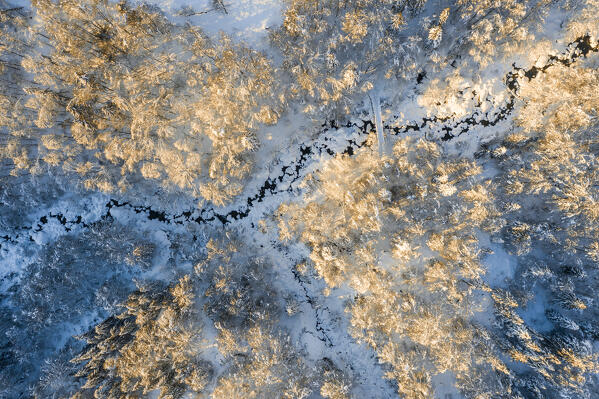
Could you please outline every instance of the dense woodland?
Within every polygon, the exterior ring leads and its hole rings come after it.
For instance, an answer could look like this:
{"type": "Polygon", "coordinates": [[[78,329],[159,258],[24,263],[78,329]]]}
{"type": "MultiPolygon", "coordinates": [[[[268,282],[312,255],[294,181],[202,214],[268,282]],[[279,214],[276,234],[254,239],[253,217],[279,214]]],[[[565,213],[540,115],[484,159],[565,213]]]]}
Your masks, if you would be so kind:
{"type": "Polygon", "coordinates": [[[599,2],[595,0],[441,0],[285,0],[280,24],[267,28],[267,50],[258,50],[224,32],[213,36],[182,16],[210,13],[227,17],[232,7],[218,0],[208,12],[185,7],[175,16],[151,3],[107,0],[33,0],[25,5],[0,1],[0,398],[323,398],[334,399],[367,398],[595,398],[599,396],[599,78],[599,2]],[[295,166],[297,175],[287,190],[271,191],[256,201],[245,198],[272,170],[285,163],[294,144],[312,163],[295,166]],[[248,212],[235,220],[203,219],[205,209],[228,211],[247,202],[248,212]],[[330,147],[316,154],[318,139],[349,134],[354,148],[330,147]],[[128,214],[120,204],[141,204],[128,214]],[[111,205],[103,215],[95,209],[111,205]]]}

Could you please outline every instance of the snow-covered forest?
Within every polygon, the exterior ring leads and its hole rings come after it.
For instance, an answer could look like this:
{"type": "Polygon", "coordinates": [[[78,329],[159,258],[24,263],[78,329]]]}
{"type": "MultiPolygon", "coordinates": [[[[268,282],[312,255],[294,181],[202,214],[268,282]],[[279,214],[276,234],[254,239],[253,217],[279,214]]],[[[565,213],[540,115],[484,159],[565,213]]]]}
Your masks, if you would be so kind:
{"type": "Polygon", "coordinates": [[[599,398],[599,0],[0,0],[0,398],[426,399],[599,398]]]}

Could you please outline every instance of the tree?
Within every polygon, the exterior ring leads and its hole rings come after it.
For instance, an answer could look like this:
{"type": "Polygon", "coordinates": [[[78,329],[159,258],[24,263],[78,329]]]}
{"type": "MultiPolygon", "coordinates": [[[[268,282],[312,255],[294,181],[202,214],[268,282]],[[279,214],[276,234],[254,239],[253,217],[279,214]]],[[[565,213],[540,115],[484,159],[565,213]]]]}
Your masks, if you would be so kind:
{"type": "Polygon", "coordinates": [[[203,392],[210,381],[213,373],[212,364],[200,357],[202,330],[200,324],[192,315],[194,311],[194,288],[189,276],[184,276],[177,284],[170,287],[166,292],[150,288],[143,288],[130,296],[126,303],[127,310],[115,317],[110,317],[82,337],[87,341],[89,347],[72,361],[85,363],[77,375],[86,379],[81,392],[73,397],[85,397],[86,390],[91,390],[96,395],[124,398],[133,395],[144,395],[158,389],[160,398],[180,398],[189,390],[198,393],[203,392]]]}
{"type": "Polygon", "coordinates": [[[30,150],[15,139],[1,156],[12,159],[16,168],[30,170],[40,162],[53,168],[62,168],[69,176],[78,175],[86,188],[111,192],[141,185],[146,180],[223,205],[241,192],[244,180],[252,169],[252,153],[259,145],[254,132],[259,125],[275,123],[282,109],[282,103],[273,90],[273,68],[264,55],[232,41],[224,35],[212,41],[196,27],[172,25],[158,10],[148,6],[132,7],[125,2],[115,3],[108,1],[39,0],[32,3],[39,22],[25,35],[23,26],[18,27],[19,35],[30,42],[23,49],[18,73],[28,77],[20,88],[10,91],[18,100],[15,111],[9,109],[3,124],[11,136],[22,136],[26,133],[34,148],[30,150]],[[29,118],[12,118],[22,109],[29,118]]]}
{"type": "Polygon", "coordinates": [[[501,224],[493,205],[493,197],[478,165],[467,159],[448,156],[434,143],[407,137],[399,139],[394,146],[392,155],[380,158],[369,148],[363,148],[355,157],[339,156],[329,161],[307,183],[309,190],[301,203],[283,204],[278,211],[281,239],[298,238],[309,247],[311,263],[330,289],[349,286],[355,293],[355,299],[348,304],[347,310],[351,316],[351,333],[354,338],[369,345],[377,352],[380,361],[390,366],[387,377],[395,380],[399,394],[408,398],[425,398],[434,395],[433,376],[449,371],[455,375],[458,387],[469,397],[508,397],[512,391],[508,372],[490,338],[473,320],[477,301],[490,289],[482,282],[483,270],[477,230],[496,231],[501,224]],[[475,378],[483,379],[485,384],[472,384],[475,378]]]}
{"type": "Polygon", "coordinates": [[[365,93],[370,91],[377,79],[385,75],[392,74],[395,69],[387,60],[392,59],[400,59],[401,53],[406,51],[408,44],[402,40],[400,32],[406,21],[405,15],[409,12],[415,13],[422,6],[421,2],[377,0],[371,1],[336,1],[312,2],[301,0],[293,0],[285,13],[283,25],[272,34],[272,41],[284,54],[284,67],[291,77],[290,95],[305,102],[305,110],[310,113],[319,112],[335,112],[344,116],[348,113],[356,93],[365,93]]]}
{"type": "MultiPolygon", "coordinates": [[[[152,261],[153,252],[146,251],[135,255],[136,249],[142,247],[150,248],[154,245],[139,233],[123,225],[100,222],[89,226],[88,230],[77,235],[64,235],[38,249],[28,248],[29,254],[24,257],[20,278],[7,280],[11,283],[1,297],[0,335],[6,344],[0,350],[0,355],[7,363],[19,367],[3,367],[0,371],[1,395],[7,397],[18,397],[32,394],[31,388],[45,392],[51,391],[55,387],[57,392],[71,390],[80,386],[71,374],[61,374],[60,370],[72,370],[67,361],[82,348],[68,335],[75,334],[78,326],[91,322],[94,317],[104,318],[117,311],[118,307],[135,287],[131,280],[140,276],[152,261]]],[[[52,397],[52,394],[40,394],[39,397],[52,397]]]]}
{"type": "Polygon", "coordinates": [[[591,397],[594,389],[591,375],[597,372],[597,355],[583,343],[594,339],[596,306],[591,299],[596,275],[596,259],[593,252],[597,241],[598,217],[595,204],[597,200],[596,108],[597,74],[594,66],[597,56],[568,66],[558,63],[549,67],[533,80],[522,76],[518,94],[524,103],[516,119],[520,129],[489,146],[499,172],[496,179],[496,192],[501,201],[506,224],[499,237],[513,253],[518,255],[520,266],[509,289],[517,294],[506,307],[504,296],[495,297],[499,325],[498,336],[514,360],[529,365],[532,377],[524,392],[536,392],[536,396],[591,397]],[[542,331],[518,315],[519,309],[536,304],[542,306],[549,326],[542,331]],[[541,301],[534,296],[546,296],[548,301],[541,301]]]}

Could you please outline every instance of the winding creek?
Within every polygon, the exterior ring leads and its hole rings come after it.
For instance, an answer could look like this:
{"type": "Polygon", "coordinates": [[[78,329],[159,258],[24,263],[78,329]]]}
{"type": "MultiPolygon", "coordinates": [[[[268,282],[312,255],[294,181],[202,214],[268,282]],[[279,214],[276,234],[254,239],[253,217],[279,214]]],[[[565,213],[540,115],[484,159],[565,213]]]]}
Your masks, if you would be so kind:
{"type": "MultiPolygon", "coordinates": [[[[110,199],[105,205],[105,210],[100,219],[111,218],[111,211],[118,208],[125,208],[133,211],[137,214],[144,214],[147,219],[169,224],[181,224],[194,223],[198,224],[217,223],[224,225],[248,217],[257,204],[272,196],[293,191],[305,173],[306,166],[311,163],[314,157],[325,153],[333,157],[336,153],[326,135],[342,129],[352,129],[358,133],[358,139],[347,139],[347,144],[341,153],[351,156],[366,144],[368,134],[376,128],[373,120],[363,120],[358,123],[349,122],[341,126],[335,121],[328,121],[322,125],[316,142],[299,146],[299,154],[294,161],[281,167],[275,175],[267,178],[254,194],[243,200],[238,200],[238,207],[223,214],[211,207],[186,211],[179,214],[172,214],[146,206],[110,199]]],[[[586,57],[589,53],[599,51],[599,42],[592,44],[590,36],[583,36],[570,44],[564,53],[549,57],[546,63],[541,67],[534,66],[527,70],[515,67],[503,79],[510,93],[508,99],[501,107],[484,112],[477,110],[467,117],[458,119],[434,117],[428,118],[399,127],[386,124],[384,128],[387,134],[400,135],[411,131],[418,132],[423,131],[426,138],[448,141],[467,132],[474,127],[479,126],[486,127],[493,126],[506,119],[514,110],[519,86],[518,79],[526,78],[530,80],[535,78],[553,65],[560,63],[569,66],[581,57],[586,57]]],[[[40,218],[32,227],[20,227],[21,233],[0,236],[0,241],[14,243],[24,239],[33,240],[32,233],[41,232],[50,219],[56,219],[68,233],[75,226],[88,227],[80,215],[70,220],[61,213],[49,213],[40,218]]],[[[419,85],[427,74],[420,74],[417,80],[419,85]]]]}

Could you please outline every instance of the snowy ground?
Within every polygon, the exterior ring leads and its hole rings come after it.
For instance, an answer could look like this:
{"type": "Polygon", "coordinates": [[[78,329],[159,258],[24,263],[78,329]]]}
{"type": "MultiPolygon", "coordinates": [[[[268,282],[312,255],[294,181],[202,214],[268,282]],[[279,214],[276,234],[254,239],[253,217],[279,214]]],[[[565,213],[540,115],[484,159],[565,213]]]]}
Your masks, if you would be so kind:
{"type": "MultiPolygon", "coordinates": [[[[276,230],[260,231],[258,227],[260,221],[267,218],[282,202],[291,200],[301,193],[300,183],[305,175],[319,168],[323,161],[345,151],[350,146],[354,152],[366,139],[365,130],[379,130],[384,123],[387,140],[392,143],[395,136],[394,128],[402,134],[413,134],[439,139],[451,127],[454,132],[466,132],[451,138],[449,145],[463,154],[471,154],[481,141],[489,140],[509,127],[511,114],[497,119],[510,100],[510,94],[503,84],[507,66],[503,65],[493,70],[488,70],[477,85],[467,88],[446,105],[453,117],[443,122],[425,122],[431,116],[418,93],[420,89],[412,85],[401,90],[411,90],[401,102],[394,102],[394,87],[381,90],[382,109],[374,105],[375,115],[367,116],[374,121],[368,129],[362,129],[362,121],[356,116],[355,126],[337,128],[323,127],[301,134],[310,123],[304,117],[296,114],[287,115],[275,126],[264,129],[260,134],[263,144],[257,156],[257,169],[239,200],[226,207],[202,213],[196,209],[159,209],[160,204],[142,199],[116,198],[131,201],[131,206],[116,206],[109,209],[109,214],[118,223],[154,233],[149,238],[157,245],[158,253],[145,277],[170,281],[175,273],[168,265],[171,244],[177,234],[201,235],[207,225],[222,227],[222,221],[213,214],[224,215],[249,211],[243,218],[227,217],[227,228],[237,230],[275,264],[281,290],[296,298],[300,305],[298,315],[285,321],[284,325],[291,331],[293,339],[315,360],[326,356],[343,364],[353,364],[357,381],[356,397],[385,398],[394,396],[394,385],[383,378],[383,370],[371,349],[356,343],[347,332],[347,317],[344,313],[344,301],[350,293],[327,296],[322,294],[323,282],[314,276],[298,278],[291,269],[307,255],[302,246],[282,247],[276,241],[276,230]],[[165,212],[165,220],[153,218],[149,209],[138,211],[135,206],[151,206],[153,211],[165,212]],[[215,219],[204,224],[196,222],[198,216],[215,219]],[[174,218],[185,210],[191,211],[189,217],[174,218]],[[270,180],[269,188],[260,196],[260,188],[270,180]],[[482,126],[481,121],[496,120],[493,126],[482,126]],[[468,97],[474,90],[479,94],[479,99],[468,97]],[[247,204],[247,198],[255,198],[250,209],[247,204]],[[419,130],[407,128],[412,124],[419,130]]],[[[11,231],[0,231],[0,235],[8,238],[0,241],[0,293],[18,281],[21,273],[43,245],[59,240],[63,235],[80,233],[88,225],[107,217],[107,205],[112,199],[102,194],[92,194],[85,196],[67,196],[28,216],[31,223],[17,238],[11,231]],[[67,222],[63,223],[52,215],[62,215],[67,222]]],[[[225,10],[215,10],[215,2],[206,0],[148,0],[172,14],[180,14],[175,19],[202,26],[211,35],[223,31],[258,48],[266,49],[268,28],[280,24],[284,7],[281,1],[263,0],[224,1],[225,10]]],[[[484,259],[489,269],[485,279],[489,285],[502,287],[506,278],[513,276],[514,261],[498,244],[490,244],[495,252],[484,259]]],[[[524,317],[531,320],[533,325],[542,326],[547,320],[534,320],[535,314],[543,314],[543,298],[539,294],[524,317]]],[[[439,390],[440,398],[458,398],[459,394],[451,387],[451,375],[439,376],[438,387],[448,386],[446,391],[439,390]]],[[[79,325],[64,331],[65,336],[83,332],[94,323],[93,316],[80,317],[79,325]]],[[[364,116],[371,112],[367,107],[362,110],[364,116]]]]}
{"type": "MultiPolygon", "coordinates": [[[[292,200],[301,193],[300,184],[305,175],[319,168],[322,162],[352,146],[354,152],[366,140],[366,133],[386,123],[385,133],[391,145],[396,136],[393,128],[404,129],[406,133],[434,137],[444,132],[443,127],[454,126],[460,132],[463,126],[468,131],[456,138],[452,145],[460,142],[469,143],[468,147],[506,127],[509,116],[493,129],[481,129],[480,121],[495,117],[506,103],[505,93],[501,92],[496,98],[492,98],[468,116],[465,111],[444,122],[427,122],[416,96],[402,102],[396,111],[383,102],[379,117],[363,112],[372,122],[364,128],[361,120],[354,121],[355,126],[335,128],[322,127],[307,135],[300,136],[294,135],[294,129],[308,122],[298,115],[289,115],[277,125],[261,133],[264,137],[273,136],[272,140],[267,140],[258,156],[269,160],[275,150],[278,155],[268,162],[257,162],[258,167],[240,200],[226,207],[211,212],[225,215],[232,211],[250,211],[247,215],[239,220],[227,217],[227,228],[237,230],[275,264],[281,291],[295,298],[301,305],[297,315],[284,321],[295,342],[307,352],[312,360],[327,357],[341,364],[353,364],[358,389],[354,392],[364,397],[381,398],[393,397],[394,385],[383,378],[383,371],[371,349],[356,343],[348,334],[348,321],[344,311],[344,300],[352,293],[336,291],[337,295],[323,296],[323,282],[314,275],[300,278],[292,273],[293,267],[309,254],[302,246],[282,247],[276,240],[276,228],[260,233],[258,226],[260,221],[268,218],[282,202],[292,200]],[[277,186],[271,187],[261,196],[257,196],[264,181],[270,181],[277,186]],[[459,121],[473,117],[470,127],[459,121]],[[420,126],[418,131],[406,128],[410,123],[420,126]],[[256,198],[250,209],[246,203],[249,197],[256,198]],[[410,114],[410,119],[403,118],[404,112],[410,114]]],[[[141,198],[130,205],[107,207],[111,199],[103,194],[94,194],[84,197],[68,196],[29,216],[32,223],[27,231],[14,240],[2,242],[0,278],[4,289],[17,282],[23,265],[30,262],[37,248],[60,239],[63,235],[80,233],[85,227],[110,215],[117,223],[153,233],[150,238],[158,248],[158,253],[144,278],[171,281],[178,272],[168,263],[171,243],[178,234],[201,235],[206,226],[193,220],[200,215],[206,220],[211,214],[192,210],[191,216],[175,218],[175,209],[158,209],[159,203],[152,203],[152,211],[166,211],[164,219],[153,217],[149,210],[138,210],[146,204],[141,198]],[[61,215],[67,220],[64,224],[53,215],[61,215]]],[[[500,247],[485,260],[490,269],[487,278],[489,284],[501,286],[503,280],[511,274],[513,266],[500,247]]],[[[63,328],[63,342],[74,334],[82,333],[98,321],[89,315],[80,318],[78,324],[63,328]]],[[[452,387],[451,375],[438,376],[439,399],[450,393],[454,399],[460,396],[452,387]]],[[[216,218],[207,225],[222,226],[222,221],[216,218]]],[[[125,200],[136,201],[128,198],[117,198],[121,203],[125,200]]],[[[0,232],[8,236],[12,232],[0,232]]],[[[460,151],[468,152],[463,146],[460,151]]]]}
{"type": "Polygon", "coordinates": [[[266,39],[269,28],[280,25],[282,18],[283,2],[278,0],[223,0],[221,4],[219,0],[145,0],[140,2],[156,5],[171,15],[180,15],[173,18],[179,22],[189,22],[194,25],[200,26],[209,34],[217,34],[222,31],[256,48],[264,49],[267,45],[266,39]]]}

